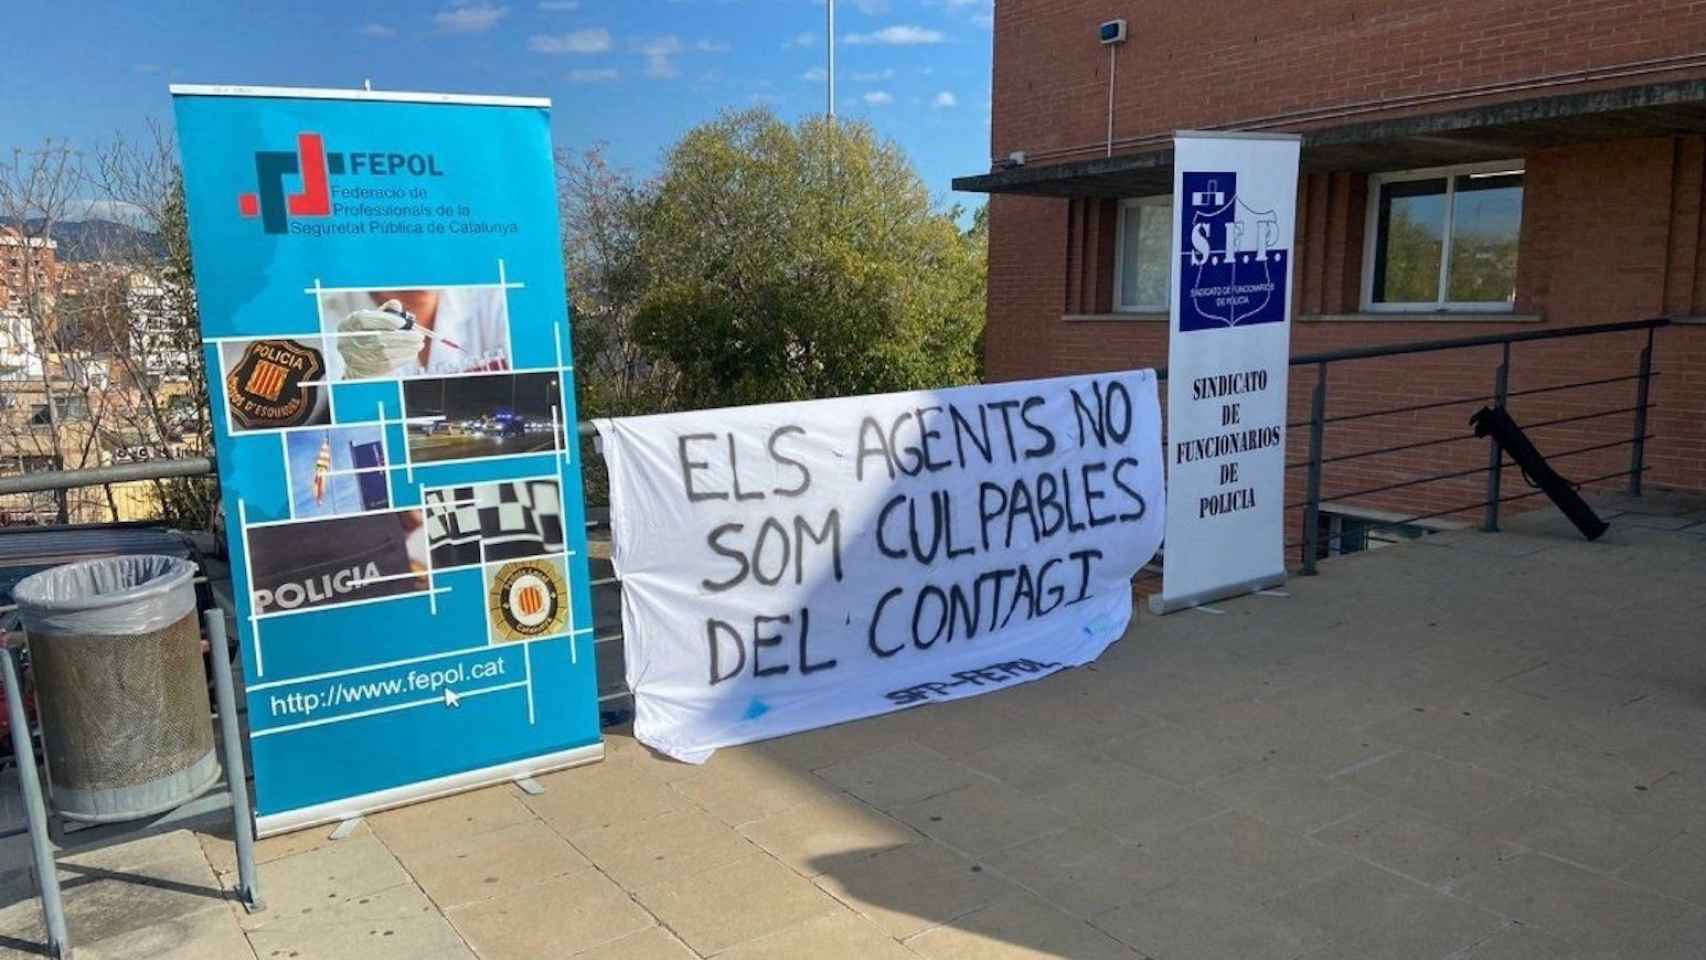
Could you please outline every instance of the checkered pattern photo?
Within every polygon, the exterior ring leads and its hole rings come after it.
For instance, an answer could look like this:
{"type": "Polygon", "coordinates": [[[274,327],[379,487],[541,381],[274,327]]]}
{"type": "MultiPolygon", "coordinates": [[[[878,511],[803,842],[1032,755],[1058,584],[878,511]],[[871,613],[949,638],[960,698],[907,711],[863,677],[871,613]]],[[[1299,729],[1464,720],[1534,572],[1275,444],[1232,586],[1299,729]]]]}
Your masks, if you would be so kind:
{"type": "Polygon", "coordinates": [[[425,495],[431,564],[434,570],[564,552],[565,547],[559,484],[554,479],[465,486],[428,491],[425,495]]]}

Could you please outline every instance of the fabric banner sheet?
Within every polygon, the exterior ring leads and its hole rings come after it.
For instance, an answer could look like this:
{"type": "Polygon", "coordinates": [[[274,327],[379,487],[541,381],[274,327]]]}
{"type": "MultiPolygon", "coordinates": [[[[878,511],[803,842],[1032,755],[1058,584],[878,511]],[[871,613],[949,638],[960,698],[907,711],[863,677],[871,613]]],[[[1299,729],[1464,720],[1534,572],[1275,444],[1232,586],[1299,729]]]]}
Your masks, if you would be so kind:
{"type": "Polygon", "coordinates": [[[1093,660],[1125,632],[1131,613],[1131,579],[1158,548],[1164,512],[1158,398],[1153,370],[630,418],[598,423],[610,472],[615,567],[622,580],[627,680],[635,696],[637,738],[678,759],[701,763],[716,749],[908,707],[995,690],[1093,660]]]}

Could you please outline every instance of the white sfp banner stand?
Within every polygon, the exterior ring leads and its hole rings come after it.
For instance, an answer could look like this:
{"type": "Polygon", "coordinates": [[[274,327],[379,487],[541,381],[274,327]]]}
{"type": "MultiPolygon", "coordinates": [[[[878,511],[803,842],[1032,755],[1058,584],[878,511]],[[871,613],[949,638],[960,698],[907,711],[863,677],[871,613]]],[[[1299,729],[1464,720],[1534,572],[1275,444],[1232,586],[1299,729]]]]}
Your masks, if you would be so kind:
{"type": "Polygon", "coordinates": [[[627,679],[635,700],[637,739],[680,760],[701,763],[716,749],[918,705],[996,690],[1093,660],[1123,634],[1132,613],[1131,577],[1152,558],[1161,537],[1164,501],[1156,375],[1144,370],[1071,378],[669,414],[597,422],[610,474],[614,565],[622,583],[627,679]]]}
{"type": "Polygon", "coordinates": [[[1175,136],[1173,262],[1169,348],[1167,463],[1168,482],[1163,591],[1151,599],[1152,610],[1163,613],[1277,585],[1284,581],[1284,501],[1287,397],[1299,139],[1291,135],[1181,132],[1175,136]]]}

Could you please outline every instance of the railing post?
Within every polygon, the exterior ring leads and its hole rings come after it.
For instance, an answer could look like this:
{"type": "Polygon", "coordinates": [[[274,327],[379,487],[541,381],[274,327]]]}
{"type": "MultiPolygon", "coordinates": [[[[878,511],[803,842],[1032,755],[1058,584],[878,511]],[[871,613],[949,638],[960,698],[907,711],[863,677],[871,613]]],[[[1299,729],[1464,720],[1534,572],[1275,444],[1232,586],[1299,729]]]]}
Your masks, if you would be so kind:
{"type": "MultiPolygon", "coordinates": [[[[1482,530],[1486,532],[1497,532],[1499,528],[1499,519],[1501,495],[1503,451],[1496,440],[1490,438],[1486,504],[1482,530]]],[[[1493,398],[1495,407],[1503,408],[1507,403],[1511,344],[1507,340],[1503,345],[1502,361],[1496,371],[1493,398]]]]}
{"type": "Polygon", "coordinates": [[[1652,353],[1654,334],[1653,329],[1649,327],[1646,347],[1641,351],[1638,364],[1637,401],[1634,417],[1634,432],[1631,453],[1631,464],[1628,491],[1631,496],[1640,496],[1642,492],[1642,478],[1644,467],[1644,441],[1647,431],[1647,409],[1649,400],[1652,353]]]}
{"type": "Polygon", "coordinates": [[[203,619],[209,642],[224,758],[225,773],[232,802],[233,834],[238,870],[238,896],[250,913],[260,912],[264,907],[258,889],[254,849],[255,843],[253,814],[248,795],[246,766],[243,759],[242,736],[239,726],[229,647],[223,612],[217,608],[203,612],[203,619]]]}
{"type": "Polygon", "coordinates": [[[23,696],[17,650],[9,643],[0,645],[0,672],[6,697],[6,709],[31,845],[32,857],[47,933],[47,956],[67,959],[71,953],[61,889],[47,822],[44,797],[38,775],[28,719],[23,708],[23,696]]]}
{"type": "Polygon", "coordinates": [[[1300,571],[1305,575],[1316,575],[1320,542],[1319,530],[1322,465],[1328,366],[1326,362],[1317,364],[1317,377],[1312,396],[1310,428],[1310,448],[1307,475],[1306,501],[1304,519],[1304,554],[1300,571]]]}

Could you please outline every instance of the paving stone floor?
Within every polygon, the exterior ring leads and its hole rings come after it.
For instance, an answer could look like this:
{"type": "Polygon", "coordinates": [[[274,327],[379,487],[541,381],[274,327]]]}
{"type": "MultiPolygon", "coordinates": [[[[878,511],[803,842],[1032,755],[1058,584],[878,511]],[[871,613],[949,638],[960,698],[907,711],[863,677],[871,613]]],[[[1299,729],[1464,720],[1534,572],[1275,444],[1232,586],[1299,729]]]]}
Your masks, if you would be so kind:
{"type": "MultiPolygon", "coordinates": [[[[231,844],[216,833],[177,832],[63,861],[77,958],[528,960],[1053,957],[1266,960],[1706,958],[1706,502],[1659,495],[1601,502],[1613,531],[1588,545],[1552,512],[1530,514],[1499,535],[1459,531],[1324,564],[1321,577],[1293,579],[1288,597],[1254,596],[1161,619],[1146,616],[1097,664],[1022,687],[720,753],[702,768],[665,761],[617,733],[602,764],[546,777],[540,797],[507,785],[376,815],[342,841],[320,828],[262,842],[264,911],[250,916],[221,895],[233,881],[231,844]]],[[[27,871],[0,874],[0,956],[30,956],[44,939],[27,871]]]]}

